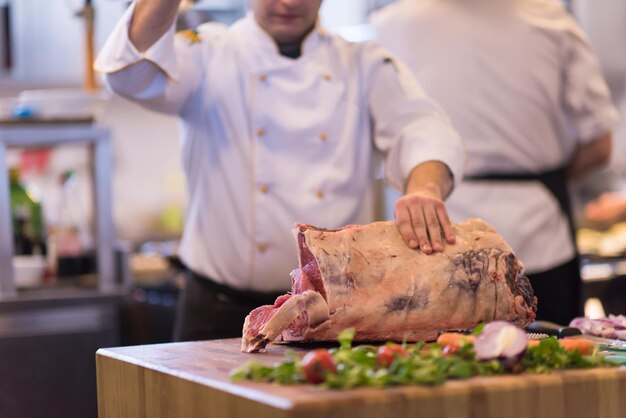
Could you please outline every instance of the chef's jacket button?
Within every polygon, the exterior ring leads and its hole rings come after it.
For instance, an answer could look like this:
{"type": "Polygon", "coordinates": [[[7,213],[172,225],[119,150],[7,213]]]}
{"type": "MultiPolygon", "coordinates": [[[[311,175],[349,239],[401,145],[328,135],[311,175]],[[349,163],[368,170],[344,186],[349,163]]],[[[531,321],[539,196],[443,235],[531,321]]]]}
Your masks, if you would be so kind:
{"type": "Polygon", "coordinates": [[[330,74],[326,73],[327,74],[324,74],[323,78],[325,79],[323,80],[330,81],[332,77],[331,76],[330,74]]]}
{"type": "Polygon", "coordinates": [[[264,82],[267,80],[267,76],[263,74],[261,75],[259,75],[259,81],[264,82]]]}
{"type": "Polygon", "coordinates": [[[269,186],[266,184],[261,184],[259,187],[259,191],[264,194],[268,193],[269,189],[269,186]]]}
{"type": "Polygon", "coordinates": [[[323,142],[327,141],[328,139],[328,138],[327,134],[323,133],[321,135],[320,133],[319,139],[323,142]]]}
{"type": "Polygon", "coordinates": [[[262,128],[258,128],[260,129],[257,129],[256,134],[258,138],[259,136],[259,138],[264,136],[265,134],[265,130],[262,128]]]}
{"type": "Polygon", "coordinates": [[[322,189],[318,189],[320,190],[317,190],[316,195],[320,199],[324,197],[324,191],[322,189]]]}
{"type": "Polygon", "coordinates": [[[257,246],[258,251],[262,253],[266,251],[267,249],[267,244],[263,243],[258,243],[257,246]]]}

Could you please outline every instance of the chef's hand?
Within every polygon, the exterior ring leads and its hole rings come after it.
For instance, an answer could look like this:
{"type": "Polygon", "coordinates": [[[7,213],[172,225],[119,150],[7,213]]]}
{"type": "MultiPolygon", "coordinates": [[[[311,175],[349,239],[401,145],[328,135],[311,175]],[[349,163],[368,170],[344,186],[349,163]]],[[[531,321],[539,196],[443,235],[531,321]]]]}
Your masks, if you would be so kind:
{"type": "Polygon", "coordinates": [[[426,254],[444,251],[444,236],[446,243],[455,244],[455,235],[443,200],[451,191],[453,184],[452,176],[445,164],[435,161],[429,161],[418,166],[413,170],[409,178],[406,194],[395,202],[395,217],[400,233],[409,247],[419,249],[426,254]]]}
{"type": "Polygon", "coordinates": [[[626,218],[626,199],[623,195],[614,193],[603,193],[599,198],[587,204],[584,209],[584,215],[587,220],[599,224],[605,224],[607,225],[618,222],[626,218]]]}

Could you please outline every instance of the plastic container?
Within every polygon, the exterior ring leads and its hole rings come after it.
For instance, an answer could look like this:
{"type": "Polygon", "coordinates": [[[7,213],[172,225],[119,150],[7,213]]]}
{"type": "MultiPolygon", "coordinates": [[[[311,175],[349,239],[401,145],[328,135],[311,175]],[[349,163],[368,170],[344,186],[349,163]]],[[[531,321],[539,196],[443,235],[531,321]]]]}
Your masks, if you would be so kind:
{"type": "Polygon", "coordinates": [[[15,285],[19,288],[31,288],[39,286],[43,283],[47,264],[46,258],[42,255],[37,255],[33,256],[13,256],[13,265],[15,276],[15,285]]]}

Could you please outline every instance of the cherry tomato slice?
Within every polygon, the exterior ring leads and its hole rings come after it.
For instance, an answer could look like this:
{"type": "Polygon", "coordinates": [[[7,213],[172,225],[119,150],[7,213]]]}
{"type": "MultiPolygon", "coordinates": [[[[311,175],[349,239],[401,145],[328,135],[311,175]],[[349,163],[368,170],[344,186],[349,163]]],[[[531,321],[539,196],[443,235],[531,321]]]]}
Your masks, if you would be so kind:
{"type": "Polygon", "coordinates": [[[325,349],[317,349],[312,351],[311,351],[304,356],[301,363],[302,364],[303,370],[308,382],[315,384],[318,384],[324,382],[325,378],[328,373],[336,373],[336,365],[330,353],[325,349]]]}
{"type": "Polygon", "coordinates": [[[381,367],[389,367],[398,356],[403,357],[408,357],[409,355],[408,351],[403,348],[399,345],[385,345],[378,348],[377,354],[377,364],[381,367]]]}

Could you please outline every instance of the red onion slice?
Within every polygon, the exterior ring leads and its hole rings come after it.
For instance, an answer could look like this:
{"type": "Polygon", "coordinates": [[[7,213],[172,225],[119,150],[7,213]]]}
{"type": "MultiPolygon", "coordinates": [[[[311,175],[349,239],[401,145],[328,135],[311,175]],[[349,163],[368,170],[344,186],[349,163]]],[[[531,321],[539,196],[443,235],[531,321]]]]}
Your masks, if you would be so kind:
{"type": "Polygon", "coordinates": [[[616,339],[614,338],[624,339],[626,328],[624,325],[626,322],[626,318],[622,315],[616,316],[610,314],[608,318],[600,318],[592,319],[585,317],[580,317],[573,319],[569,325],[580,329],[584,335],[593,335],[607,338],[616,339]]]}
{"type": "Polygon", "coordinates": [[[521,329],[505,321],[494,321],[485,326],[481,335],[477,337],[474,343],[474,348],[477,360],[481,361],[497,359],[501,360],[506,365],[513,365],[521,358],[525,351],[527,346],[527,337],[525,332],[521,329]]]}
{"type": "Polygon", "coordinates": [[[622,315],[609,315],[609,317],[608,317],[612,322],[615,325],[616,329],[626,329],[626,316],[622,315]]]}

